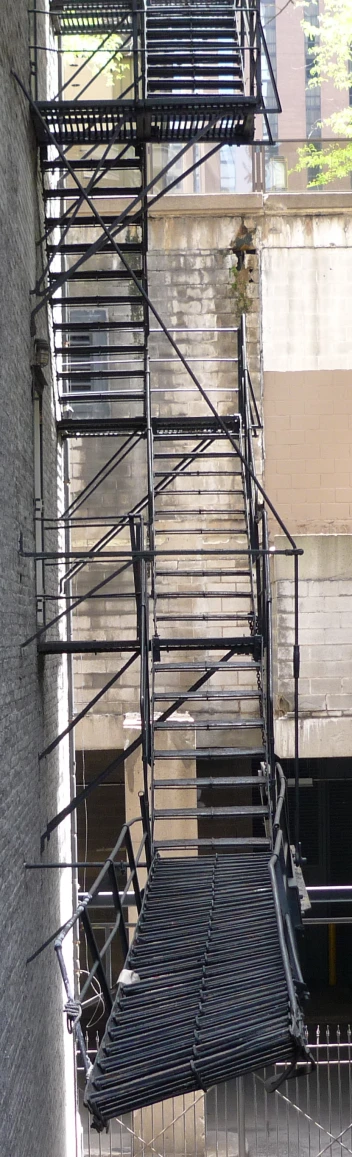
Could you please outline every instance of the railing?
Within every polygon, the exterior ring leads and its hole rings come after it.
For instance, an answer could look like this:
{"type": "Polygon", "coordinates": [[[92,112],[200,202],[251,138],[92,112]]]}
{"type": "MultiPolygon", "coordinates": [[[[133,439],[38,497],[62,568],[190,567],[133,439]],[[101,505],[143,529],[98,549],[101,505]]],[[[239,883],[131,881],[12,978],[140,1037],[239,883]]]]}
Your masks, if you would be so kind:
{"type": "MultiPolygon", "coordinates": [[[[155,104],[163,93],[162,83],[165,76],[165,101],[176,108],[185,106],[189,100],[213,105],[231,102],[250,102],[254,111],[262,113],[267,126],[268,140],[272,139],[267,118],[269,113],[280,111],[280,102],[260,16],[259,5],[243,2],[233,4],[232,16],[236,24],[242,75],[242,92],[237,88],[227,71],[228,57],[223,65],[221,31],[214,16],[214,26],[219,42],[215,55],[218,70],[211,93],[207,88],[207,41],[193,42],[191,21],[189,42],[183,42],[184,60],[190,61],[191,75],[178,74],[173,43],[161,43],[159,78],[156,85],[154,74],[148,77],[148,53],[155,56],[155,45],[145,18],[156,6],[146,4],[146,0],[132,0],[124,5],[81,5],[75,0],[51,0],[50,9],[53,19],[52,31],[63,37],[64,50],[74,58],[79,54],[87,57],[51,97],[59,102],[68,96],[76,102],[89,97],[92,84],[102,77],[102,101],[106,100],[105,83],[110,84],[110,97],[129,108],[134,103],[147,101],[155,104]],[[265,61],[271,84],[272,106],[266,108],[262,89],[261,60],[265,61]],[[91,50],[78,40],[90,34],[96,38],[91,50]],[[77,46],[68,42],[65,49],[65,36],[76,37],[77,46]],[[169,62],[175,65],[172,75],[174,85],[171,92],[169,62]],[[77,90],[72,98],[72,80],[77,90]]],[[[38,100],[38,81],[41,72],[40,57],[45,48],[46,27],[41,23],[42,8],[38,0],[33,0],[31,11],[31,29],[30,44],[33,99],[38,100]]],[[[183,6],[177,2],[168,4],[169,21],[183,11],[183,6]]],[[[50,46],[51,53],[55,51],[54,41],[50,46]]],[[[235,61],[237,49],[233,47],[233,57],[235,61]]],[[[156,9],[163,10],[163,5],[157,5],[156,9]]],[[[96,87],[93,96],[97,101],[96,87]]]]}
{"type": "Polygon", "coordinates": [[[288,992],[291,1017],[291,1031],[299,1049],[306,1033],[302,1014],[297,998],[297,994],[303,997],[308,995],[303,979],[298,958],[294,929],[301,926],[301,917],[298,892],[295,877],[288,828],[287,811],[285,810],[286,796],[286,782],[281,766],[277,763],[275,769],[274,791],[276,796],[276,806],[273,822],[273,854],[269,863],[269,867],[274,897],[279,938],[288,992]]]}
{"type": "MultiPolygon", "coordinates": [[[[192,169],[188,168],[188,159],[181,160],[177,187],[170,189],[169,196],[180,194],[209,196],[234,194],[240,196],[251,194],[290,195],[329,193],[351,193],[352,160],[351,172],[316,186],[311,184],[314,177],[313,165],[297,169],[301,149],[308,144],[304,138],[297,140],[279,140],[273,145],[258,142],[251,145],[244,145],[239,149],[227,145],[216,157],[210,156],[210,146],[203,143],[199,146],[201,168],[196,189],[192,169]]],[[[351,150],[351,141],[347,139],[331,140],[325,139],[314,143],[320,161],[332,149],[351,150]]],[[[156,176],[161,166],[159,145],[149,145],[149,163],[150,173],[156,176]]],[[[163,145],[163,159],[168,156],[167,145],[163,145]]],[[[166,177],[163,186],[164,194],[168,194],[166,177]]]]}
{"type": "MultiPolygon", "coordinates": [[[[310,1157],[345,1157],[352,1152],[352,1033],[349,1025],[333,1026],[323,1025],[308,1025],[307,1043],[317,1063],[315,1071],[294,1081],[286,1081],[272,1093],[268,1093],[268,1083],[281,1075],[283,1066],[259,1070],[240,1079],[215,1086],[206,1092],[204,1131],[201,1137],[197,1133],[196,1117],[198,1104],[203,1100],[203,1093],[174,1101],[174,1119],[161,1129],[155,1124],[153,1141],[150,1129],[150,1110],[141,1110],[136,1120],[133,1115],[111,1122],[109,1133],[96,1135],[90,1128],[87,1111],[81,1103],[82,1139],[82,1157],[131,1157],[138,1152],[138,1157],[170,1157],[170,1152],[177,1152],[180,1157],[231,1157],[235,1152],[240,1157],[310,1157]],[[178,1127],[182,1145],[173,1145],[178,1127]]],[[[94,1061],[100,1042],[100,1033],[94,1048],[89,1052],[90,1060],[94,1061]]]]}
{"type": "Polygon", "coordinates": [[[295,774],[295,831],[294,836],[296,861],[300,862],[301,857],[299,831],[299,698],[298,694],[300,668],[298,599],[299,581],[298,559],[303,552],[297,545],[265,491],[256,473],[253,449],[253,437],[261,427],[258,410],[247,366],[246,343],[246,320],[242,315],[238,338],[239,386],[239,411],[241,419],[244,453],[240,455],[244,472],[251,564],[255,568],[256,578],[255,590],[258,629],[263,639],[264,697],[267,756],[271,779],[274,774],[274,718],[273,714],[271,608],[270,555],[274,553],[292,556],[294,567],[293,579],[294,589],[294,636],[293,659],[294,699],[294,752],[295,774]],[[269,511],[287,541],[287,547],[277,550],[269,545],[268,530],[269,511]]]}
{"type": "Polygon", "coordinates": [[[83,1031],[80,1021],[84,1006],[97,999],[96,982],[107,1016],[111,1011],[113,1003],[113,991],[118,981],[118,975],[109,978],[107,964],[110,960],[110,949],[118,938],[123,962],[126,957],[129,946],[129,926],[124,910],[132,900],[138,916],[141,910],[143,886],[140,873],[149,869],[151,856],[150,833],[143,797],[141,801],[142,818],[137,817],[124,825],[114,848],[98,875],[89,892],[82,895],[76,911],[61,930],[54,943],[67,998],[65,1009],[69,1031],[74,1032],[86,1077],[89,1072],[91,1064],[83,1031]],[[87,970],[84,982],[73,994],[64,956],[63,945],[67,937],[77,925],[82,928],[86,941],[88,962],[93,961],[87,970]],[[96,936],[96,920],[92,919],[91,912],[100,908],[103,900],[111,910],[110,932],[105,937],[103,946],[99,948],[96,936]],[[134,851],[131,830],[137,824],[142,826],[142,836],[136,852],[134,851]]]}

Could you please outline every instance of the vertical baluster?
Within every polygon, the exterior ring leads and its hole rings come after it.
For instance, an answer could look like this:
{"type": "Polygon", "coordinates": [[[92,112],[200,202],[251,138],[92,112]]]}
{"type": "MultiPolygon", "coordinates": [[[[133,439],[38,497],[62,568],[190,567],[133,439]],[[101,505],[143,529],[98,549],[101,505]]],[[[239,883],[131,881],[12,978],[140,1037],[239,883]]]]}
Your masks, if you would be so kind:
{"type": "MultiPolygon", "coordinates": [[[[326,1045],[327,1067],[327,1089],[328,1111],[328,1126],[330,1135],[332,1131],[332,1106],[331,1083],[330,1056],[330,1029],[328,1024],[326,1027],[326,1045]]],[[[331,1157],[333,1157],[333,1148],[331,1143],[329,1147],[331,1157]]]]}

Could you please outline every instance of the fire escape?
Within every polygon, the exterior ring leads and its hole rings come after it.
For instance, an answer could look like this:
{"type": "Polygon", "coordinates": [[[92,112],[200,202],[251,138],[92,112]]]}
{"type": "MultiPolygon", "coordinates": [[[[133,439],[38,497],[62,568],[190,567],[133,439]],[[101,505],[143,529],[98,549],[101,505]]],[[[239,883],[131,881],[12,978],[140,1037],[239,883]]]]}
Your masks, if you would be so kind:
{"type": "MultiPolygon", "coordinates": [[[[70,1008],[88,1076],[86,1099],[98,1129],[113,1116],[280,1061],[286,1063],[285,1074],[296,1071],[297,1062],[308,1061],[300,999],[305,994],[294,938],[301,916],[285,810],[285,782],[274,752],[268,512],[275,517],[294,561],[297,592],[298,549],[256,478],[253,445],[261,424],[247,363],[244,319],[218,406],[196,373],[196,361],[184,353],[183,334],[167,326],[148,294],[147,259],[148,210],[167,188],[177,187],[172,165],[197,144],[206,142],[208,158],[224,144],[251,144],[256,120],[270,133],[261,80],[262,60],[276,92],[257,5],[231,0],[50,0],[52,27],[60,45],[68,35],[98,36],[124,64],[118,95],[105,99],[89,98],[86,83],[76,95],[67,80],[50,101],[28,93],[41,157],[45,211],[45,262],[32,319],[45,304],[51,307],[58,393],[58,432],[64,440],[106,439],[110,449],[103,467],[68,504],[61,521],[67,539],[60,560],[66,567],[59,589],[72,592],[65,609],[38,626],[37,643],[40,654],[123,654],[123,666],[86,709],[135,661],[139,661],[141,732],[123,753],[48,824],[43,841],[122,760],[139,750],[143,766],[142,841],[137,854],[131,825],[126,825],[105,867],[55,946],[70,996],[61,948],[66,932],[81,918],[109,1015],[104,1040],[91,1071],[79,1022],[70,1008]],[[56,624],[88,599],[111,597],[112,583],[116,598],[133,598],[136,629],[120,637],[118,603],[111,637],[60,637],[56,624]],[[119,935],[133,983],[121,982],[113,996],[101,952],[96,942],[88,907],[107,878],[115,907],[114,935],[119,935]],[[103,513],[104,484],[113,469],[127,461],[136,449],[144,451],[146,496],[113,519],[103,513]],[[189,406],[181,393],[170,408],[166,355],[164,386],[152,391],[149,352],[156,333],[184,369],[194,393],[189,406]],[[102,502],[97,541],[72,547],[86,499],[98,490],[102,502]],[[155,178],[148,169],[148,148],[173,145],[172,156],[155,178]],[[124,905],[127,887],[133,891],[139,921],[130,944],[124,905]],[[105,567],[88,591],[79,585],[93,563],[105,567]],[[119,874],[122,847],[130,867],[125,891],[119,874]],[[146,883],[140,866],[142,849],[148,873],[146,883]]],[[[298,733],[298,634],[295,638],[296,740],[298,733]]],[[[206,155],[191,153],[190,172],[206,155]]],[[[76,996],[79,1003],[89,988],[90,976],[76,996]]],[[[60,743],[59,735],[42,755],[60,743]]],[[[296,818],[296,856],[300,858],[296,818]]]]}

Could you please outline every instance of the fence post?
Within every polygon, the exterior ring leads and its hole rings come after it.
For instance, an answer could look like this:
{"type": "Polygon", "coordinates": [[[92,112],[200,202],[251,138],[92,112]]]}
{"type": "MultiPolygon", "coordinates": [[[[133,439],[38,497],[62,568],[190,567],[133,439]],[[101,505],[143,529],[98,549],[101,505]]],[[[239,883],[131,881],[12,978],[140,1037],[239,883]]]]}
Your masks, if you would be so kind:
{"type": "Polygon", "coordinates": [[[246,1157],[245,1119],[245,1106],[244,1083],[243,1077],[239,1077],[237,1080],[237,1120],[238,1142],[238,1157],[246,1157]]]}

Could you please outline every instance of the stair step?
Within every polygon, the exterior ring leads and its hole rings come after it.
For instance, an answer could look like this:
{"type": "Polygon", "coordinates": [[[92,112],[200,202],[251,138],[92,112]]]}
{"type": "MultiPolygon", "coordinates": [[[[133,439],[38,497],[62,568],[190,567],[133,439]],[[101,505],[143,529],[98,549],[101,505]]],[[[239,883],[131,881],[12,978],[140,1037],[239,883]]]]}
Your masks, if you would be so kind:
{"type": "Polygon", "coordinates": [[[160,731],[196,729],[199,731],[227,729],[234,730],[251,729],[255,730],[264,726],[264,719],[250,718],[237,720],[237,718],[222,720],[224,719],[207,721],[202,719],[193,719],[185,721],[173,720],[171,718],[166,722],[159,722],[157,719],[154,724],[154,731],[160,731]]]}
{"type": "MultiPolygon", "coordinates": [[[[154,460],[161,459],[187,458],[192,460],[200,458],[202,462],[206,459],[234,458],[238,462],[238,456],[235,451],[230,449],[226,451],[201,451],[195,452],[183,450],[173,452],[167,451],[154,453],[154,460]]],[[[231,477],[242,476],[242,471],[231,471],[231,477]]],[[[219,432],[216,438],[226,438],[226,435],[219,432]]],[[[194,431],[188,435],[188,438],[194,438],[194,431]]],[[[188,439],[184,433],[182,436],[184,441],[188,439]]]]}
{"type": "Polygon", "coordinates": [[[220,837],[186,839],[164,840],[159,839],[155,841],[155,850],[164,849],[181,849],[201,847],[253,847],[270,848],[271,842],[269,838],[263,837],[251,837],[232,837],[228,838],[220,837]]]}
{"type": "MultiPolygon", "coordinates": [[[[96,159],[82,158],[70,158],[70,165],[76,171],[90,171],[95,172],[97,165],[101,163],[103,169],[107,171],[112,170],[141,170],[142,166],[142,160],[137,157],[129,159],[117,158],[110,159],[106,158],[100,160],[96,159]]],[[[41,166],[43,171],[51,171],[60,170],[67,174],[67,168],[64,161],[59,157],[52,160],[41,160],[41,166]]],[[[133,192],[134,188],[132,185],[128,192],[133,192]]]]}
{"type": "Polygon", "coordinates": [[[189,614],[178,613],[172,614],[157,614],[158,622],[231,622],[239,622],[248,623],[252,621],[254,613],[251,610],[248,614],[236,613],[213,613],[209,612],[189,614]]]}
{"type": "Polygon", "coordinates": [[[265,756],[265,747],[247,748],[223,747],[214,747],[212,748],[191,748],[184,750],[156,750],[154,753],[154,760],[164,759],[162,760],[173,759],[184,760],[201,758],[205,759],[232,757],[244,757],[257,758],[262,760],[265,756]]]}
{"type": "MultiPolygon", "coordinates": [[[[211,472],[199,471],[190,471],[184,467],[183,473],[181,470],[167,471],[168,476],[183,479],[183,478],[196,477],[217,478],[220,476],[224,476],[233,478],[237,477],[241,477],[241,471],[232,471],[215,470],[211,472]]],[[[165,477],[165,471],[154,471],[154,477],[165,477]]],[[[205,455],[200,451],[198,456],[201,460],[205,455]]],[[[235,495],[243,491],[233,491],[234,496],[235,495]]],[[[159,455],[159,457],[167,457],[170,455],[159,455]]],[[[190,456],[185,453],[185,458],[190,456]]],[[[154,455],[154,457],[158,457],[158,455],[154,455]]],[[[193,454],[191,458],[195,458],[193,454]]],[[[182,491],[182,495],[186,492],[182,491]]],[[[217,457],[217,455],[212,456],[217,457]]],[[[194,493],[190,491],[189,493],[194,493]]]]}
{"type": "MultiPolygon", "coordinates": [[[[73,224],[76,231],[78,228],[97,227],[97,222],[95,216],[91,213],[78,213],[73,224]]],[[[124,228],[126,229],[130,226],[141,226],[142,220],[142,214],[136,210],[129,216],[124,218],[124,228]]],[[[61,224],[59,216],[46,216],[46,225],[48,233],[61,224]]],[[[116,221],[116,208],[114,213],[103,213],[104,224],[108,226],[114,226],[116,221]]]]}
{"type": "MultiPolygon", "coordinates": [[[[136,347],[136,343],[123,345],[113,345],[109,343],[109,345],[80,346],[67,344],[63,346],[55,346],[55,355],[64,355],[69,358],[74,372],[76,360],[84,360],[87,364],[87,372],[91,377],[90,365],[97,356],[110,358],[112,354],[123,355],[123,360],[127,360],[127,355],[131,354],[137,359],[142,359],[145,351],[145,347],[142,343],[136,347]]],[[[113,322],[109,328],[113,329],[113,322]]],[[[91,330],[95,327],[92,325],[91,330]]]]}
{"type": "MultiPolygon", "coordinates": [[[[228,537],[231,532],[232,539],[238,541],[239,538],[247,540],[245,528],[237,530],[229,527],[221,528],[217,526],[211,527],[208,526],[196,527],[183,526],[183,522],[180,526],[163,528],[159,529],[156,526],[155,533],[167,537],[171,535],[178,535],[182,534],[182,536],[191,535],[203,536],[204,535],[212,535],[218,537],[220,534],[228,537]]],[[[244,549],[243,553],[248,553],[244,549]]]]}
{"type": "Polygon", "coordinates": [[[267,807],[262,805],[242,805],[244,806],[222,807],[189,808],[169,809],[158,809],[154,811],[154,816],[155,820],[167,819],[176,820],[180,818],[201,818],[209,817],[213,818],[228,817],[247,817],[268,816],[269,812],[267,807]]]}
{"type": "Polygon", "coordinates": [[[188,508],[184,509],[176,507],[172,508],[165,508],[155,512],[155,519],[161,519],[173,516],[173,515],[191,517],[195,517],[208,515],[232,517],[240,517],[244,518],[246,512],[242,509],[235,509],[231,507],[226,509],[216,508],[206,508],[192,509],[188,508]]]}
{"type": "MultiPolygon", "coordinates": [[[[185,495],[193,497],[202,497],[203,499],[207,496],[214,498],[214,490],[209,490],[209,492],[205,492],[204,489],[195,489],[184,490],[183,488],[181,492],[169,491],[172,496],[183,499],[185,495]]],[[[216,496],[220,495],[230,497],[231,499],[243,497],[243,490],[233,491],[235,490],[222,489],[216,488],[216,496]]],[[[185,467],[182,472],[174,472],[176,478],[180,478],[183,480],[188,479],[189,475],[187,470],[185,467]]],[[[161,489],[155,488],[156,497],[163,496],[164,491],[161,489]]],[[[188,510],[184,513],[188,513],[188,510]]]]}
{"type": "MultiPolygon", "coordinates": [[[[74,301],[74,307],[85,307],[90,310],[93,306],[99,308],[106,305],[116,307],[128,305],[132,305],[142,307],[143,303],[143,296],[136,291],[136,294],[107,295],[108,294],[76,296],[69,301],[74,301]]],[[[67,297],[59,297],[55,296],[53,306],[65,306],[67,309],[67,297]]],[[[51,293],[55,292],[54,285],[51,289],[51,293]]],[[[93,331],[95,327],[94,323],[90,327],[93,331]]],[[[111,323],[109,328],[113,328],[115,323],[111,323]]],[[[83,329],[80,324],[79,329],[83,329]]]]}
{"type": "MultiPolygon", "coordinates": [[[[144,369],[140,367],[140,362],[137,362],[135,367],[131,365],[129,369],[116,369],[113,367],[106,370],[96,370],[88,365],[85,370],[78,370],[74,365],[68,370],[62,371],[58,371],[57,376],[61,381],[71,381],[73,385],[77,385],[81,382],[85,385],[87,379],[97,381],[104,381],[112,379],[127,379],[134,378],[143,379],[145,376],[144,369]]],[[[97,392],[91,390],[90,393],[92,402],[96,400],[97,392]]]]}
{"type": "MultiPolygon", "coordinates": [[[[62,320],[61,321],[53,320],[53,327],[54,331],[72,333],[110,332],[116,330],[129,332],[136,331],[144,333],[145,326],[143,320],[129,320],[111,320],[69,321],[62,320]]],[[[105,352],[109,352],[109,346],[104,346],[105,352]]],[[[140,347],[134,347],[139,351],[140,347]]],[[[73,302],[76,304],[76,297],[73,302]]],[[[96,347],[87,347],[95,349],[96,347]]]]}
{"type": "MultiPolygon", "coordinates": [[[[169,637],[161,639],[159,636],[153,638],[153,646],[156,651],[158,649],[175,651],[180,650],[202,650],[206,649],[221,650],[237,650],[244,653],[249,654],[253,653],[261,647],[261,636],[257,635],[250,636],[225,636],[195,639],[191,637],[169,637]]],[[[221,666],[225,663],[223,658],[221,666]]]]}
{"type": "MultiPolygon", "coordinates": [[[[206,690],[197,692],[192,691],[184,692],[182,689],[182,699],[189,701],[200,701],[247,700],[257,699],[261,696],[259,690],[254,691],[250,690],[226,690],[220,689],[215,691],[210,691],[206,690]]],[[[167,701],[172,701],[175,696],[175,688],[170,691],[158,692],[154,693],[154,702],[167,701]]]]}
{"type": "MultiPolygon", "coordinates": [[[[216,591],[211,591],[207,590],[199,591],[194,589],[190,590],[175,592],[163,592],[158,590],[157,596],[158,600],[165,599],[190,598],[214,598],[221,599],[225,598],[238,599],[238,598],[247,599],[251,599],[251,591],[224,591],[220,590],[216,591]]],[[[178,572],[174,573],[174,577],[177,578],[178,572]]]]}
{"type": "Polygon", "coordinates": [[[188,788],[197,790],[204,787],[209,788],[247,787],[254,788],[268,783],[265,775],[258,775],[256,776],[241,776],[215,777],[194,777],[190,779],[185,779],[181,778],[175,779],[166,779],[154,780],[154,789],[181,789],[188,788]]]}
{"type": "Polygon", "coordinates": [[[251,571],[241,569],[237,570],[201,570],[177,569],[173,570],[161,570],[157,569],[157,577],[170,577],[174,579],[180,577],[205,578],[214,577],[219,578],[226,577],[233,577],[237,579],[244,577],[250,577],[251,571]]]}
{"type": "Polygon", "coordinates": [[[155,674],[161,674],[165,671],[173,671],[177,672],[186,671],[196,672],[203,671],[216,671],[221,670],[244,671],[250,672],[259,671],[261,666],[259,662],[253,660],[252,663],[245,663],[233,662],[229,660],[228,662],[221,662],[217,663],[207,662],[203,663],[199,661],[193,662],[167,663],[155,661],[155,667],[159,668],[155,674]]]}
{"type": "MultiPolygon", "coordinates": [[[[96,282],[96,283],[108,281],[114,282],[117,281],[131,281],[131,273],[126,270],[115,270],[105,266],[98,269],[85,266],[84,272],[80,270],[70,275],[70,282],[80,283],[81,282],[96,282]]],[[[50,272],[49,276],[51,292],[53,292],[58,276],[58,272],[50,272]]],[[[142,269],[134,268],[133,272],[140,281],[142,277],[142,269]]]]}
{"type": "MultiPolygon", "coordinates": [[[[90,196],[93,201],[98,198],[114,199],[120,197],[131,197],[139,194],[142,190],[142,186],[137,186],[132,188],[129,186],[104,186],[99,183],[102,179],[101,173],[96,182],[90,191],[90,196]]],[[[80,195],[78,186],[74,185],[66,186],[62,188],[44,188],[43,195],[45,200],[54,200],[59,199],[63,200],[78,199],[80,195]]]]}

